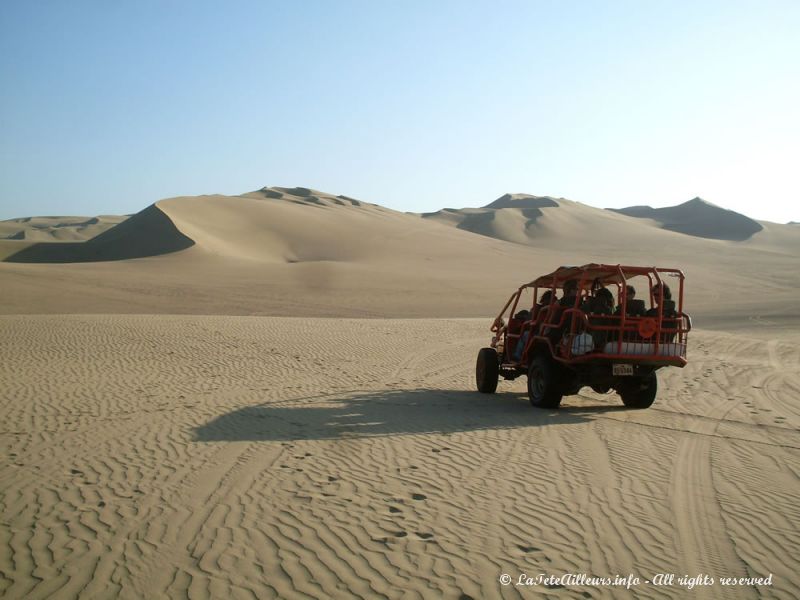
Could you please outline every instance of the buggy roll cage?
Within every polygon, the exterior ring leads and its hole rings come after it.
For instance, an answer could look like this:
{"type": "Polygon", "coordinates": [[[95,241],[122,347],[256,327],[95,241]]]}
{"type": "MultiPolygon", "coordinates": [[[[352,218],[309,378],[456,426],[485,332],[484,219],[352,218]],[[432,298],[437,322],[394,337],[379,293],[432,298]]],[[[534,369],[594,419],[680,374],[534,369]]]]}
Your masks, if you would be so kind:
{"type": "Polygon", "coordinates": [[[691,328],[691,318],[683,311],[684,275],[679,269],[599,264],[593,263],[581,266],[564,266],[521,286],[510,297],[492,324],[491,330],[495,335],[491,345],[499,350],[502,369],[507,370],[521,369],[527,365],[535,346],[546,346],[554,359],[567,365],[618,360],[656,365],[686,366],[686,339],[691,328]],[[647,277],[650,306],[657,309],[657,314],[633,316],[629,314],[626,286],[629,279],[640,276],[647,277]],[[607,315],[586,313],[581,307],[582,302],[593,296],[596,289],[615,284],[620,299],[619,314],[607,315]],[[569,280],[577,280],[577,292],[573,306],[562,306],[553,300],[549,305],[539,306],[540,291],[550,290],[553,295],[569,280]],[[653,295],[653,288],[664,283],[667,277],[678,280],[677,290],[673,292],[675,316],[664,316],[664,300],[653,295]],[[534,289],[529,320],[521,322],[514,319],[522,294],[526,289],[534,289]],[[527,330],[528,334],[522,354],[515,360],[513,350],[527,330]]]}

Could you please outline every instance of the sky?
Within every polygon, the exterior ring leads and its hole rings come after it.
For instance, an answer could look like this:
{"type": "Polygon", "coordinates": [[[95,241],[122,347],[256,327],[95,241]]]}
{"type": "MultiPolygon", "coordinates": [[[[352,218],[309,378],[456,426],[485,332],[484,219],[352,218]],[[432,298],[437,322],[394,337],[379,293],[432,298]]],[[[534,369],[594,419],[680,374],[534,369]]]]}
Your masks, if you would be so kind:
{"type": "Polygon", "coordinates": [[[4,0],[0,5],[0,219],[37,215],[129,214],[165,197],[216,193],[240,194],[267,186],[304,186],[412,212],[485,205],[506,192],[564,197],[597,207],[672,206],[697,197],[763,221],[800,221],[800,35],[800,1],[656,1],[415,2],[322,0],[216,2],[164,0],[64,2],[4,0]]]}

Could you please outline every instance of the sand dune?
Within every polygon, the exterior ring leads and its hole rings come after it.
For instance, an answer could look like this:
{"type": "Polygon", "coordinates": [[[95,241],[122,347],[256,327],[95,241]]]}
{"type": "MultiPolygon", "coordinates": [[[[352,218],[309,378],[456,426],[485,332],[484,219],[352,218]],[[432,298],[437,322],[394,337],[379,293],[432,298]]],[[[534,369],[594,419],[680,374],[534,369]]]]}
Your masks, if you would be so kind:
{"type": "MultiPolygon", "coordinates": [[[[764,229],[744,242],[700,238],[662,229],[643,220],[561,199],[506,195],[483,209],[445,210],[422,218],[349,198],[302,188],[267,188],[240,196],[181,197],[161,201],[84,244],[32,244],[0,265],[0,278],[8,292],[0,311],[9,314],[22,313],[121,312],[337,316],[408,317],[478,316],[494,313],[514,287],[562,264],[596,262],[656,265],[683,268],[687,275],[687,310],[700,319],[700,326],[738,326],[752,319],[783,323],[797,318],[796,292],[800,279],[796,266],[800,251],[800,231],[788,225],[764,224],[764,229]]],[[[24,243],[4,240],[1,249],[24,243]]]]}
{"type": "Polygon", "coordinates": [[[553,597],[636,598],[685,597],[686,588],[639,586],[633,592],[593,585],[557,589],[501,587],[499,575],[585,573],[597,576],[636,575],[647,579],[658,573],[746,577],[773,574],[772,587],[694,588],[693,598],[796,598],[800,592],[795,557],[800,546],[796,497],[800,457],[800,356],[796,337],[774,342],[748,336],[695,331],[688,368],[663,371],[658,402],[648,411],[624,411],[615,395],[567,397],[560,411],[533,411],[524,395],[524,381],[502,383],[496,396],[474,393],[471,370],[477,349],[488,340],[487,320],[360,320],[121,315],[1,317],[4,339],[15,348],[0,364],[4,388],[0,398],[4,463],[1,469],[0,594],[8,598],[74,597],[315,598],[385,597],[516,598],[550,593],[553,597]]]}
{"type": "MultiPolygon", "coordinates": [[[[131,260],[62,265],[0,263],[0,276],[11,291],[0,309],[7,313],[50,312],[125,312],[377,316],[442,316],[472,314],[498,310],[496,293],[492,293],[491,308],[486,301],[485,290],[508,286],[508,273],[516,274],[514,280],[527,279],[533,257],[526,249],[428,222],[411,215],[360,202],[319,193],[294,195],[276,188],[239,197],[207,196],[162,200],[150,209],[149,219],[133,217],[118,227],[127,226],[126,235],[114,237],[116,228],[105,233],[101,244],[97,239],[85,244],[109,257],[132,249],[127,239],[145,240],[145,251],[163,250],[184,243],[189,247],[177,252],[131,260]],[[160,237],[142,233],[142,225],[151,226],[154,221],[169,230],[160,237]],[[58,296],[50,293],[55,283],[59,288],[58,296]]],[[[539,252],[542,269],[558,267],[558,255],[539,252]]]]}
{"type": "Polygon", "coordinates": [[[663,228],[689,235],[708,238],[740,241],[748,239],[764,228],[760,223],[739,213],[719,207],[700,198],[695,198],[680,205],[672,207],[655,209],[648,206],[637,206],[620,209],[608,209],[616,212],[638,218],[653,219],[663,228]]]}
{"type": "Polygon", "coordinates": [[[38,242],[65,241],[84,241],[90,239],[125,220],[128,216],[102,215],[94,217],[56,216],[46,217],[29,217],[0,221],[0,239],[23,240],[38,242]]]}
{"type": "Polygon", "coordinates": [[[764,225],[738,213],[720,208],[698,198],[677,206],[658,209],[642,206],[623,209],[599,209],[562,198],[540,197],[523,194],[506,194],[483,208],[447,209],[420,215],[426,219],[434,220],[483,235],[539,247],[555,243],[566,247],[563,237],[565,233],[574,237],[571,243],[583,247],[595,245],[602,248],[614,242],[631,246],[657,244],[682,244],[681,236],[675,236],[671,232],[703,238],[734,241],[745,241],[764,229],[764,225]]]}
{"type": "Polygon", "coordinates": [[[192,241],[175,228],[173,224],[154,204],[140,212],[101,232],[92,238],[79,243],[71,242],[48,242],[32,244],[10,254],[4,259],[8,262],[59,263],[94,262],[124,260],[178,251],[192,245],[192,241]]]}
{"type": "MultiPolygon", "coordinates": [[[[740,322],[764,314],[782,315],[799,314],[799,310],[785,311],[786,306],[797,306],[793,290],[800,282],[794,275],[796,262],[800,256],[800,236],[792,226],[767,223],[759,224],[761,231],[744,241],[713,239],[663,229],[657,223],[607,210],[598,209],[561,198],[537,197],[520,194],[507,194],[486,207],[478,209],[450,209],[422,215],[423,219],[529,247],[533,253],[558,251],[562,258],[561,264],[583,264],[590,262],[673,266],[686,271],[692,309],[706,318],[706,325],[729,317],[740,322]]],[[[704,203],[685,204],[680,212],[689,222],[693,219],[692,211],[698,208],[697,223],[703,222],[704,203]]],[[[728,232],[726,219],[721,219],[717,238],[728,232]]]]}

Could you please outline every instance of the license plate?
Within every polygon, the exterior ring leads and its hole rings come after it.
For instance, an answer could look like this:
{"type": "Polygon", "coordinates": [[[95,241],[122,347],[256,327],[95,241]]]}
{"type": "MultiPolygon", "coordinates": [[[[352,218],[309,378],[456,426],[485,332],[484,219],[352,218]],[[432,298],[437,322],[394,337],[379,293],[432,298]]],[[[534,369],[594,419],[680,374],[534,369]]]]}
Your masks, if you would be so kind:
{"type": "Polygon", "coordinates": [[[613,364],[612,368],[612,372],[614,376],[633,376],[633,365],[629,364],[613,364]]]}

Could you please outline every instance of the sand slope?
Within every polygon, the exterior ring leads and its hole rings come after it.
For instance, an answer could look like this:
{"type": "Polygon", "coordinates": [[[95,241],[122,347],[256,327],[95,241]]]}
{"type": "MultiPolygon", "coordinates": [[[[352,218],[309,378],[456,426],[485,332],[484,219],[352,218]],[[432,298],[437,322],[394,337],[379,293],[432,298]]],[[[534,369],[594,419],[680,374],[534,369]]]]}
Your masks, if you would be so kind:
{"type": "MultiPolygon", "coordinates": [[[[194,243],[179,231],[157,206],[151,205],[138,213],[103,231],[91,238],[79,243],[71,242],[44,242],[27,245],[15,252],[9,252],[5,259],[9,262],[36,263],[65,263],[109,261],[124,260],[173,252],[189,247],[194,243]]],[[[7,245],[4,249],[8,251],[13,247],[7,245]]]]}
{"type": "MultiPolygon", "coordinates": [[[[721,208],[698,198],[673,207],[654,209],[648,206],[640,206],[621,209],[600,209],[562,198],[532,196],[527,194],[506,194],[484,207],[480,208],[445,209],[420,215],[427,220],[433,220],[483,235],[536,247],[557,244],[566,248],[565,234],[572,236],[571,245],[578,248],[598,247],[604,249],[612,243],[645,249],[655,245],[699,244],[703,248],[702,240],[685,241],[685,235],[716,240],[739,241],[749,240],[764,229],[765,225],[735,212],[721,208]]],[[[794,239],[794,234],[788,226],[772,225],[781,229],[794,239]]]]}
{"type": "Polygon", "coordinates": [[[38,242],[67,241],[84,241],[90,239],[125,220],[128,216],[106,215],[93,217],[57,216],[29,217],[0,221],[0,239],[19,240],[38,242]]]}
{"type": "Polygon", "coordinates": [[[416,216],[323,194],[294,195],[275,190],[237,197],[207,196],[162,200],[152,207],[149,216],[160,215],[158,220],[133,217],[118,227],[127,226],[126,236],[112,237],[117,228],[105,232],[102,247],[107,257],[131,249],[128,239],[141,239],[162,244],[192,243],[182,251],[130,260],[61,264],[0,263],[0,279],[10,291],[0,309],[7,313],[52,312],[122,312],[385,316],[442,316],[499,310],[496,292],[487,303],[486,290],[502,287],[504,296],[529,276],[531,265],[540,260],[539,268],[551,269],[559,265],[556,253],[539,252],[535,257],[524,248],[423,221],[416,216]],[[171,230],[159,237],[143,230],[155,221],[171,230]],[[60,294],[52,295],[54,284],[60,294]]]}
{"type": "Polygon", "coordinates": [[[507,194],[481,209],[449,209],[421,215],[423,219],[529,247],[533,253],[558,251],[562,264],[583,264],[590,262],[657,265],[680,268],[687,274],[689,310],[704,315],[707,325],[730,316],[736,328],[745,320],[768,314],[781,318],[800,313],[794,290],[800,283],[795,265],[800,258],[800,232],[792,226],[769,223],[758,224],[761,230],[744,241],[732,241],[737,218],[717,213],[730,213],[699,201],[664,210],[705,228],[694,235],[663,229],[658,222],[591,207],[562,198],[538,197],[521,194],[507,194]]]}
{"type": "Polygon", "coordinates": [[[740,241],[746,240],[763,229],[760,223],[739,213],[719,207],[698,197],[677,206],[655,209],[648,206],[638,206],[620,209],[608,209],[616,212],[638,218],[652,219],[665,229],[695,236],[717,239],[740,241]]]}
{"type": "Polygon", "coordinates": [[[142,315],[1,317],[4,341],[15,349],[0,362],[0,442],[5,459],[0,469],[0,594],[7,598],[121,597],[126,598],[339,598],[362,597],[522,598],[549,594],[553,597],[636,598],[686,597],[685,588],[641,586],[632,593],[593,585],[560,589],[500,587],[499,575],[584,573],[600,576],[704,573],[718,576],[773,576],[773,587],[703,588],[692,591],[694,598],[796,598],[800,593],[795,557],[800,549],[798,485],[800,470],[800,355],[797,337],[773,342],[750,336],[694,332],[687,369],[663,371],[658,401],[647,411],[622,410],[617,397],[590,394],[567,398],[561,411],[532,410],[523,394],[524,380],[502,384],[494,397],[473,392],[472,371],[476,350],[488,340],[487,320],[346,320],[142,315]]]}
{"type": "MultiPolygon", "coordinates": [[[[483,209],[446,210],[422,217],[304,188],[265,188],[242,196],[201,196],[165,199],[84,244],[45,244],[30,246],[11,259],[31,263],[0,263],[0,281],[8,292],[0,308],[1,313],[125,312],[345,316],[478,316],[496,312],[507,295],[520,284],[561,265],[594,262],[655,265],[682,268],[687,274],[687,311],[700,318],[699,326],[738,326],[751,319],[781,322],[798,318],[796,291],[799,286],[800,228],[765,223],[762,230],[745,241],[710,239],[665,230],[653,222],[560,199],[507,194],[483,209]],[[93,261],[54,265],[52,261],[93,261]]],[[[5,239],[5,245],[23,243],[5,239]]]]}

